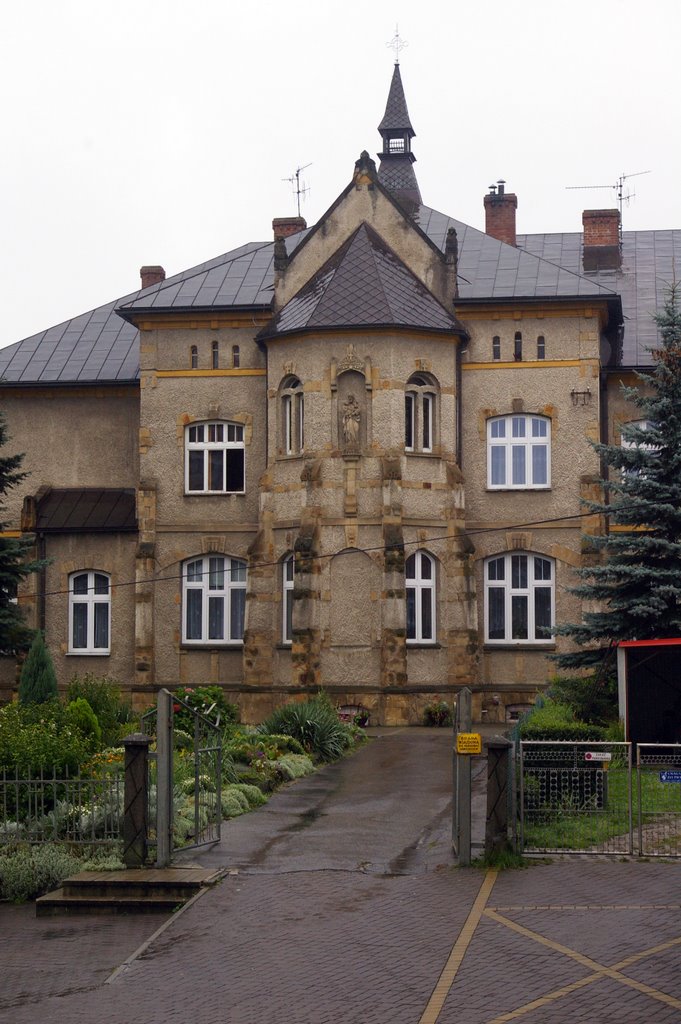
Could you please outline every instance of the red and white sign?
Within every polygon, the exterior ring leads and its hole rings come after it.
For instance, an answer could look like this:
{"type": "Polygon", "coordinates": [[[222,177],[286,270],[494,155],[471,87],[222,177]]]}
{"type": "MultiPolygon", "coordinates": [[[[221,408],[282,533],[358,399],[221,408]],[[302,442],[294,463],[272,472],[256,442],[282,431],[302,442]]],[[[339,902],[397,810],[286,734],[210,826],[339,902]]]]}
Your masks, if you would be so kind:
{"type": "Polygon", "coordinates": [[[604,762],[609,761],[613,758],[611,752],[599,751],[587,751],[584,756],[586,761],[597,761],[604,762]]]}

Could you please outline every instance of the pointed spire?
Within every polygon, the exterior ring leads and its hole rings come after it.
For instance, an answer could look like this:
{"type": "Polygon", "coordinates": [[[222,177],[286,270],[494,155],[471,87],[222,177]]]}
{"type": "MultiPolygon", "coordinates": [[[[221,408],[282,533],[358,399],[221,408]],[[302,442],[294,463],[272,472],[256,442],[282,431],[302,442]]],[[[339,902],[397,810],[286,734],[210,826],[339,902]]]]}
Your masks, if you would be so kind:
{"type": "Polygon", "coordinates": [[[415,135],[409,116],[402,83],[399,63],[395,62],[394,69],[384,116],[378,128],[383,140],[383,148],[379,155],[381,161],[378,174],[380,182],[411,215],[416,207],[422,203],[421,195],[413,166],[416,158],[411,151],[411,140],[415,135]]]}

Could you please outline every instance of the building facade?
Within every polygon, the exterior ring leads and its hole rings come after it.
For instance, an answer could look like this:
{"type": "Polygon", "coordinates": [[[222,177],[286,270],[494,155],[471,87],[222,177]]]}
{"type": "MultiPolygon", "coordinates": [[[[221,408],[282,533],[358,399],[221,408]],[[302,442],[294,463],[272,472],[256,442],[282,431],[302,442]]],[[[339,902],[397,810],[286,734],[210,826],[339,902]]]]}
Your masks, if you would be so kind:
{"type": "MultiPolygon", "coordinates": [[[[656,294],[643,303],[638,282],[651,247],[620,233],[619,211],[586,211],[582,234],[517,236],[516,197],[500,185],[485,197],[485,233],[424,206],[414,170],[413,133],[397,64],[382,122],[380,167],[362,152],[346,188],[314,227],[297,218],[275,219],[273,241],[249,244],[167,280],[161,267],[144,267],[139,291],[1,351],[2,401],[15,451],[23,451],[29,476],[8,507],[12,530],[32,533],[48,567],[18,595],[31,623],[44,629],[62,685],[86,671],[116,677],[143,706],[159,686],[221,684],[247,721],[259,721],[279,702],[325,689],[337,703],[367,707],[373,723],[417,723],[426,704],[472,686],[477,719],[505,722],[529,704],[554,672],[555,622],[580,620],[582,608],[569,589],[582,562],[583,535],[604,525],[584,517],[581,500],[598,493],[601,468],[590,441],[618,438],[621,424],[637,417],[619,398],[619,381],[647,358],[656,294]]],[[[672,259],[679,233],[663,231],[658,260],[672,259]]],[[[16,666],[4,665],[4,697],[12,694],[16,666]]]]}

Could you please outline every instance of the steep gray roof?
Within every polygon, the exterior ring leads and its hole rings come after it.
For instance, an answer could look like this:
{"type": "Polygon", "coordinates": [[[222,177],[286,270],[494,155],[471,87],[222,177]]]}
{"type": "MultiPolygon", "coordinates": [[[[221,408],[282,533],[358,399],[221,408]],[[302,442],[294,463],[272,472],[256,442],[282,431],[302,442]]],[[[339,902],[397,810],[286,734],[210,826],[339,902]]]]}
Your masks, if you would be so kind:
{"type": "MultiPolygon", "coordinates": [[[[0,350],[0,375],[8,385],[86,384],[132,382],[139,377],[139,345],[137,328],[125,319],[133,310],[154,312],[208,309],[270,308],[273,292],[273,242],[253,242],[182,272],[157,285],[130,294],[66,322],[0,350]]],[[[592,296],[614,298],[622,285],[627,327],[634,322],[642,337],[648,311],[659,306],[673,251],[681,261],[681,232],[635,232],[633,259],[625,245],[625,272],[619,278],[612,272],[579,274],[579,236],[520,236],[519,249],[506,245],[476,229],[422,205],[416,209],[415,221],[443,252],[448,227],[456,228],[459,246],[459,289],[461,302],[480,300],[559,298],[592,296]]],[[[291,253],[308,233],[302,232],[285,240],[291,253]]],[[[637,358],[642,358],[646,346],[640,341],[633,347],[637,358]]]]}
{"type": "Polygon", "coordinates": [[[363,223],[315,275],[280,311],[261,333],[261,337],[274,337],[294,331],[345,327],[396,326],[437,331],[464,333],[464,328],[449,311],[444,308],[371,227],[363,223]]]}
{"type": "Polygon", "coordinates": [[[415,134],[410,121],[401,76],[399,64],[395,63],[393,74],[384,116],[378,127],[379,132],[395,130],[400,131],[409,131],[412,136],[415,134]]]}
{"type": "Polygon", "coordinates": [[[609,288],[621,295],[624,314],[624,331],[622,347],[622,364],[627,365],[650,364],[650,350],[658,341],[658,331],[652,315],[662,309],[669,286],[675,277],[675,267],[681,266],[681,229],[623,232],[622,257],[622,269],[582,272],[582,236],[580,232],[518,235],[517,244],[528,252],[561,265],[609,288]]]}

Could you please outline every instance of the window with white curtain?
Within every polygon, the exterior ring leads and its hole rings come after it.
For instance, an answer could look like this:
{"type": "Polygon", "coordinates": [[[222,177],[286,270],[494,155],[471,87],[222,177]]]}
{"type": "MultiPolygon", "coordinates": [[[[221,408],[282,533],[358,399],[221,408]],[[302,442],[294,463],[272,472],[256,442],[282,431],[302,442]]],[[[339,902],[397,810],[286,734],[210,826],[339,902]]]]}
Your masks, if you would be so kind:
{"type": "Polygon", "coordinates": [[[544,488],[550,486],[551,423],[548,417],[520,414],[498,417],[488,420],[487,433],[488,461],[488,488],[516,488],[521,489],[544,488]]]}
{"type": "Polygon", "coordinates": [[[221,555],[209,555],[184,562],[182,577],[183,610],[182,639],[184,643],[208,645],[243,642],[246,588],[246,562],[221,555]]]}
{"type": "Polygon", "coordinates": [[[434,643],[436,639],[436,567],[434,559],[426,551],[418,550],[405,560],[406,622],[406,635],[407,643],[434,643]]]}
{"type": "Polygon", "coordinates": [[[95,571],[81,571],[69,575],[69,652],[90,655],[105,655],[110,653],[110,614],[111,598],[110,575],[95,571]]]}
{"type": "Polygon", "coordinates": [[[511,552],[485,560],[485,641],[489,643],[522,644],[545,643],[553,641],[552,630],[555,619],[555,563],[552,559],[526,552],[511,552]]]}

